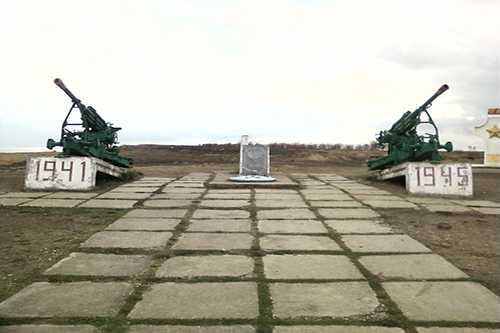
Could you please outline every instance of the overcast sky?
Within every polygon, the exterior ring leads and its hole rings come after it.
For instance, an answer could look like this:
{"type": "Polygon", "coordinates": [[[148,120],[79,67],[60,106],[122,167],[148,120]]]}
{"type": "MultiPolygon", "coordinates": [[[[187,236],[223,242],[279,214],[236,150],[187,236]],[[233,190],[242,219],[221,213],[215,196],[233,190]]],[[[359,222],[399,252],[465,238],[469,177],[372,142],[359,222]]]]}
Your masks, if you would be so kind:
{"type": "Polygon", "coordinates": [[[407,110],[413,111],[424,102],[445,82],[451,88],[434,102],[430,112],[438,126],[442,143],[452,141],[457,149],[484,148],[482,140],[473,134],[473,127],[485,123],[487,108],[500,108],[499,95],[499,0],[153,0],[0,0],[0,151],[43,150],[48,137],[59,141],[61,124],[72,102],[52,81],[58,76],[84,104],[93,106],[105,120],[123,128],[118,134],[121,144],[193,144],[238,142],[242,134],[249,135],[251,141],[263,143],[282,142],[364,144],[373,141],[379,131],[387,129],[407,110]]]}

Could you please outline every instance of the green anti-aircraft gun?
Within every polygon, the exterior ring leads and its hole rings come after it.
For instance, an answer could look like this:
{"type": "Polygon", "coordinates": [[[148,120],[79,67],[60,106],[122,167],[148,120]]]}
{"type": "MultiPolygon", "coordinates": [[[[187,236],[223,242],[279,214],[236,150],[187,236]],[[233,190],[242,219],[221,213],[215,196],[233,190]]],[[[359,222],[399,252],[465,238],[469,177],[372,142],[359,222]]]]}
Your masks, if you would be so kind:
{"type": "Polygon", "coordinates": [[[48,139],[47,144],[47,149],[52,149],[57,146],[63,146],[63,151],[59,156],[63,157],[74,156],[96,157],[116,166],[123,167],[131,167],[133,159],[119,155],[119,148],[114,144],[117,144],[117,132],[122,129],[119,127],[112,127],[110,123],[105,122],[98,114],[92,106],[86,106],[68,90],[61,79],[57,78],[53,82],[62,89],[71,99],[73,103],[62,125],[61,138],[58,143],[52,139],[48,139]],[[76,107],[80,110],[82,123],[69,123],[68,120],[72,112],[76,107]],[[78,130],[70,131],[68,126],[79,126],[78,130]]]}
{"type": "Polygon", "coordinates": [[[437,162],[443,160],[438,153],[438,149],[444,149],[449,152],[453,150],[452,142],[447,142],[442,146],[439,141],[438,129],[427,110],[436,98],[450,88],[445,84],[440,87],[436,93],[421,106],[413,112],[407,111],[389,130],[381,131],[377,139],[378,145],[382,147],[388,147],[388,155],[372,160],[368,161],[367,165],[370,170],[385,169],[406,162],[426,161],[437,162]],[[430,129],[434,133],[417,134],[417,126],[424,124],[425,129],[430,129]],[[425,119],[420,118],[425,114],[425,119]]]}

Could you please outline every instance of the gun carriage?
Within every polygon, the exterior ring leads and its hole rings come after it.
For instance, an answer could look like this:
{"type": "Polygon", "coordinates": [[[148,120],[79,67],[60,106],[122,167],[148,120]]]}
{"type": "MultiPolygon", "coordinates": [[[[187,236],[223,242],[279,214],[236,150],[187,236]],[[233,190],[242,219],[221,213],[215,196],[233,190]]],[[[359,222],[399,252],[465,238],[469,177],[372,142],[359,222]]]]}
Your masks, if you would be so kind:
{"type": "Polygon", "coordinates": [[[413,112],[408,111],[396,122],[392,126],[389,130],[381,131],[377,138],[377,143],[379,147],[387,148],[387,155],[368,161],[367,165],[370,170],[386,169],[399,164],[407,162],[427,161],[438,162],[443,159],[438,152],[439,149],[444,149],[449,152],[453,150],[452,142],[446,142],[443,146],[439,141],[438,128],[427,110],[432,106],[432,102],[449,88],[446,84],[440,87],[436,93],[423,104],[413,112]],[[418,127],[422,125],[427,129],[430,129],[434,133],[418,133],[418,127]]]}
{"type": "Polygon", "coordinates": [[[63,151],[58,155],[62,157],[77,156],[96,157],[116,166],[123,167],[131,167],[133,159],[119,155],[119,148],[115,145],[118,144],[117,133],[122,128],[118,127],[113,127],[111,123],[107,123],[97,112],[92,106],[86,106],[66,87],[61,79],[57,78],[53,82],[64,91],[71,99],[73,103],[63,122],[61,132],[61,138],[59,143],[52,139],[48,139],[47,144],[47,149],[52,149],[57,146],[63,147],[63,151]],[[79,109],[81,116],[81,123],[70,123],[69,119],[72,112],[75,108],[79,109]],[[75,130],[70,130],[70,127],[79,127],[75,130]]]}

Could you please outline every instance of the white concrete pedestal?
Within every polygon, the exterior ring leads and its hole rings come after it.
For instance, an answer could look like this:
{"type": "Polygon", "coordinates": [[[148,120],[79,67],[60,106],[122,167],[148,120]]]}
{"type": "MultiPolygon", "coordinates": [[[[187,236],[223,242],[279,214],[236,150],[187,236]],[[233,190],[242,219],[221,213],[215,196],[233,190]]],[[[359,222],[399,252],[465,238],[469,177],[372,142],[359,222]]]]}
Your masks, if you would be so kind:
{"type": "Polygon", "coordinates": [[[84,191],[91,190],[95,187],[97,172],[101,172],[115,177],[119,177],[123,174],[124,170],[109,163],[103,161],[97,158],[85,157],[30,157],[27,162],[25,181],[25,188],[29,190],[63,190],[84,191]]]}
{"type": "Polygon", "coordinates": [[[473,197],[473,177],[471,164],[465,163],[441,163],[419,162],[408,162],[379,172],[379,179],[387,179],[404,176],[406,180],[406,188],[409,194],[422,194],[444,196],[473,197]]]}

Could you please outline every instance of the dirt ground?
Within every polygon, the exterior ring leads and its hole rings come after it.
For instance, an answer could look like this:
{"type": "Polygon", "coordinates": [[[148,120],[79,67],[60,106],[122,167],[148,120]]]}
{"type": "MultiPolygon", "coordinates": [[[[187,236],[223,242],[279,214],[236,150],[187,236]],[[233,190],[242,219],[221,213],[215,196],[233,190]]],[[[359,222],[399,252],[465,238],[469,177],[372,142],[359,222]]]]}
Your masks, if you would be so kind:
{"type": "MultiPolygon", "coordinates": [[[[0,301],[19,290],[58,260],[75,251],[80,243],[94,233],[104,228],[124,213],[117,210],[99,210],[85,209],[0,207],[0,301]]],[[[416,239],[451,262],[474,279],[500,295],[500,221],[498,216],[484,215],[477,213],[434,213],[404,209],[377,209],[387,223],[416,239]]],[[[122,147],[121,155],[133,157],[135,168],[146,176],[180,177],[191,172],[238,172],[239,145],[168,146],[142,145],[122,147]]],[[[370,156],[385,154],[377,151],[339,150],[271,147],[271,158],[272,170],[288,173],[334,173],[386,190],[403,197],[407,196],[404,183],[396,181],[375,181],[364,166],[370,156]]],[[[23,191],[24,167],[27,154],[0,154],[0,192],[23,191]]],[[[500,202],[500,172],[474,170],[474,199],[500,202]]],[[[481,164],[482,152],[451,152],[443,155],[446,161],[463,162],[481,164]]],[[[102,180],[97,190],[103,191],[119,185],[123,181],[111,180],[102,180]]]]}

